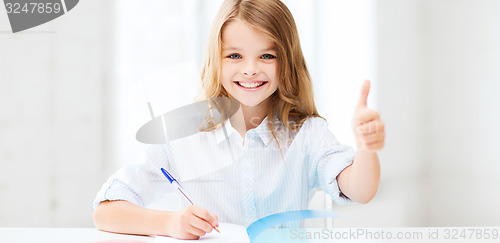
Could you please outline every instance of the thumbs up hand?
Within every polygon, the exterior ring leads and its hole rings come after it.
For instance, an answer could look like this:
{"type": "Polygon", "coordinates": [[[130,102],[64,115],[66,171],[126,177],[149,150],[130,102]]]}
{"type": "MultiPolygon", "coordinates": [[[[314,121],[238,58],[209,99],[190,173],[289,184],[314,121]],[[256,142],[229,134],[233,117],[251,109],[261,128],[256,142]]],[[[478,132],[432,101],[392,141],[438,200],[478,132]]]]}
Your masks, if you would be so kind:
{"type": "Polygon", "coordinates": [[[367,79],[363,84],[361,92],[359,101],[356,107],[353,120],[353,129],[356,139],[356,143],[358,150],[366,150],[376,152],[382,149],[384,145],[385,136],[384,125],[380,118],[379,113],[373,110],[368,109],[367,104],[367,100],[370,88],[370,83],[367,79]]]}

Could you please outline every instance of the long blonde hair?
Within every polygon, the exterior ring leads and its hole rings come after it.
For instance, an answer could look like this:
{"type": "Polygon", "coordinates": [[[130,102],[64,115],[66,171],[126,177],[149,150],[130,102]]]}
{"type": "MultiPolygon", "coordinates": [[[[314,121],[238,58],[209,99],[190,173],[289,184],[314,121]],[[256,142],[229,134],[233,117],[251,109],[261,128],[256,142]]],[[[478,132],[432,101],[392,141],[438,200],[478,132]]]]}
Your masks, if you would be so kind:
{"type": "Polygon", "coordinates": [[[274,114],[288,129],[295,130],[299,128],[308,117],[319,117],[314,102],[311,79],[301,48],[297,29],[292,15],[286,6],[279,0],[225,0],[219,10],[209,35],[209,41],[201,75],[204,98],[217,97],[230,97],[229,93],[224,89],[220,81],[222,46],[222,32],[226,24],[237,18],[245,22],[274,40],[277,53],[279,82],[277,91],[271,95],[270,102],[271,107],[268,112],[268,124],[274,137],[272,118],[274,114]]]}

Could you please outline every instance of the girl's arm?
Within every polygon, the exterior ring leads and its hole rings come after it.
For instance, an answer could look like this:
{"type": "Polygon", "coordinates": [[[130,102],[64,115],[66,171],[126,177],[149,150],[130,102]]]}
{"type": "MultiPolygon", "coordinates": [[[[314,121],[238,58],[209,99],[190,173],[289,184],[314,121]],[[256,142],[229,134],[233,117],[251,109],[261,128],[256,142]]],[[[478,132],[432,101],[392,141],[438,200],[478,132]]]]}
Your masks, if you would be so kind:
{"type": "Polygon", "coordinates": [[[212,226],[218,226],[218,221],[216,216],[208,213],[205,209],[193,205],[176,212],[171,212],[148,209],[138,206],[126,201],[105,201],[100,203],[97,207],[94,213],[94,224],[100,230],[118,233],[145,235],[165,235],[181,239],[197,239],[207,233],[212,231],[212,226]]]}
{"type": "Polygon", "coordinates": [[[339,187],[343,194],[350,198],[352,200],[361,203],[367,203],[375,196],[379,184],[380,176],[380,166],[378,157],[375,151],[373,152],[365,150],[358,150],[355,156],[353,164],[345,169],[338,175],[337,179],[339,187]]]}
{"type": "Polygon", "coordinates": [[[369,93],[370,85],[370,81],[365,81],[362,88],[360,99],[355,111],[353,121],[353,128],[356,139],[356,143],[358,150],[356,154],[352,165],[343,170],[337,178],[340,190],[347,196],[356,202],[365,203],[369,202],[375,195],[380,181],[380,165],[377,152],[383,148],[385,137],[385,131],[384,124],[381,120],[379,114],[375,111],[368,109],[367,104],[367,98],[369,93]]]}

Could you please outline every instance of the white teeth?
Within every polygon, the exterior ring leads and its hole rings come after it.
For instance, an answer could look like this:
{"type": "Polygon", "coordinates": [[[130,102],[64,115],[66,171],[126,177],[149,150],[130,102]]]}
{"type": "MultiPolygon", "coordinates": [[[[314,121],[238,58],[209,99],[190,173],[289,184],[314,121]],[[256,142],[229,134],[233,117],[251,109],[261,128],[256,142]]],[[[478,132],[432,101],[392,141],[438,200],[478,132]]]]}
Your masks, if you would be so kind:
{"type": "Polygon", "coordinates": [[[247,88],[254,88],[262,85],[263,84],[265,83],[263,82],[247,83],[242,82],[238,82],[239,85],[244,87],[247,88]]]}

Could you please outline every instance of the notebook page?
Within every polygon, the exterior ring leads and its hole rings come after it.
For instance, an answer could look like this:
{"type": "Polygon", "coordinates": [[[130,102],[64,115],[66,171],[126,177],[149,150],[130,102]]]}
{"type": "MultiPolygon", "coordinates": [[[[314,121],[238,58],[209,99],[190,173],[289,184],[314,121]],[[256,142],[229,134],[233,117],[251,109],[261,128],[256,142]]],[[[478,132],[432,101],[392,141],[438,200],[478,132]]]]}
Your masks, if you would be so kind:
{"type": "Polygon", "coordinates": [[[156,243],[182,242],[192,242],[190,243],[198,242],[202,242],[235,243],[250,243],[245,227],[235,224],[221,223],[218,228],[221,232],[220,234],[214,230],[210,233],[206,234],[207,235],[200,237],[199,241],[187,240],[181,240],[163,236],[157,236],[154,241],[156,243]]]}

